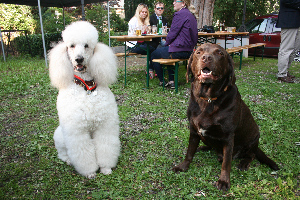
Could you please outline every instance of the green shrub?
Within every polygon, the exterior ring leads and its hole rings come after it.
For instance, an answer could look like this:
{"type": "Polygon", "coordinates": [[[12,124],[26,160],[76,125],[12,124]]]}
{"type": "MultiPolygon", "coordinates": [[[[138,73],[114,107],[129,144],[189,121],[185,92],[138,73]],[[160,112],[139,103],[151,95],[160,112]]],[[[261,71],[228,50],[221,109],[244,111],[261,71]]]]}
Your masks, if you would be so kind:
{"type": "MultiPolygon", "coordinates": [[[[42,38],[41,34],[34,34],[32,35],[27,35],[27,37],[24,35],[20,36],[16,38],[12,41],[12,44],[17,51],[22,54],[29,54],[32,56],[44,56],[42,38]]],[[[62,40],[61,35],[62,34],[58,32],[56,33],[45,33],[45,40],[46,50],[48,51],[52,48],[51,45],[53,43],[58,42],[62,40]]],[[[109,39],[108,32],[99,32],[99,37],[98,41],[101,42],[106,43],[104,44],[109,45],[109,39]]],[[[115,39],[111,39],[111,46],[120,46],[124,45],[124,42],[119,42],[115,39]]],[[[117,32],[111,31],[110,34],[113,35],[124,35],[128,33],[126,32],[117,32]]]]}
{"type": "MultiPolygon", "coordinates": [[[[42,39],[42,35],[40,34],[33,34],[31,35],[27,35],[27,37],[24,35],[18,37],[13,40],[12,43],[15,49],[19,52],[23,54],[29,53],[32,56],[42,56],[44,55],[42,39]]],[[[45,38],[45,43],[47,51],[52,48],[50,46],[52,42],[57,42],[61,40],[61,33],[57,32],[58,33],[46,33],[44,34],[45,38]]]]}
{"type": "MultiPolygon", "coordinates": [[[[65,11],[63,16],[63,10],[62,8],[58,8],[50,7],[44,12],[42,16],[43,22],[43,27],[44,33],[51,33],[60,32],[64,30],[64,21],[66,25],[71,23],[72,22],[77,20],[71,16],[75,16],[74,12],[69,12],[65,11]]],[[[35,21],[36,23],[35,33],[41,33],[40,19],[39,16],[34,16],[37,17],[35,21]]]]}

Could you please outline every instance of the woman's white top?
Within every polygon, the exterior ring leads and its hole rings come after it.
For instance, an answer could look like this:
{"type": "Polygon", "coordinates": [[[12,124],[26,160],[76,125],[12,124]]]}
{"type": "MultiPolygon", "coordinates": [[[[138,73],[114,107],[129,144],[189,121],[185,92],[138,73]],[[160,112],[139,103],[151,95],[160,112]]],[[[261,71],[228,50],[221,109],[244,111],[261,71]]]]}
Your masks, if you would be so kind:
{"type": "MultiPolygon", "coordinates": [[[[138,21],[138,20],[134,15],[133,19],[132,17],[128,24],[128,33],[129,37],[131,35],[135,35],[135,31],[138,26],[139,26],[138,21]]],[[[132,47],[136,45],[137,41],[128,41],[130,42],[126,42],[126,44],[128,47],[132,47]]]]}

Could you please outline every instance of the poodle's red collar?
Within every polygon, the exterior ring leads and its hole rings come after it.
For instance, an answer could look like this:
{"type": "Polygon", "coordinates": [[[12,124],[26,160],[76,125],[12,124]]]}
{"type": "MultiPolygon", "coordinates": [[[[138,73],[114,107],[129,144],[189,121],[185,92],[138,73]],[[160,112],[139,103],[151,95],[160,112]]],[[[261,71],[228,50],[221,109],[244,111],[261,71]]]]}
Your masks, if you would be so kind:
{"type": "Polygon", "coordinates": [[[97,85],[95,81],[94,80],[88,81],[83,80],[83,79],[76,75],[74,75],[74,83],[83,87],[85,90],[89,92],[89,93],[94,91],[97,87],[97,85]]]}

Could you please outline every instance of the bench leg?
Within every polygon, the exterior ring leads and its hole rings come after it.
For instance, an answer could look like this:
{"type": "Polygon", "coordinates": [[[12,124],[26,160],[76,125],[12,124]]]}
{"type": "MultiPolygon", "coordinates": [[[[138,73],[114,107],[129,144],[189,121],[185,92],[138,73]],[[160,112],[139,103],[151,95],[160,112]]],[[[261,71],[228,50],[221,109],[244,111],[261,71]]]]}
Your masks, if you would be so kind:
{"type": "Polygon", "coordinates": [[[146,80],[147,78],[146,83],[147,88],[149,88],[149,76],[150,78],[149,73],[150,58],[150,51],[148,42],[146,43],[147,45],[147,76],[146,80]]]}
{"type": "Polygon", "coordinates": [[[243,53],[243,49],[240,53],[240,61],[239,70],[241,70],[242,61],[243,53]]]}
{"type": "Polygon", "coordinates": [[[179,62],[176,62],[175,65],[175,75],[174,79],[175,83],[175,90],[177,94],[178,92],[178,74],[179,62]]]}
{"type": "Polygon", "coordinates": [[[125,56],[124,54],[125,58],[125,73],[124,77],[125,75],[124,79],[125,77],[124,83],[124,87],[126,87],[126,80],[127,82],[126,77],[127,76],[126,72],[127,74],[126,69],[126,56],[127,58],[126,53],[127,55],[126,48],[126,40],[125,43],[125,56]]]}
{"type": "Polygon", "coordinates": [[[165,82],[165,65],[162,65],[162,70],[163,68],[162,72],[163,70],[163,85],[162,88],[163,86],[163,90],[164,92],[165,82]]]}
{"type": "Polygon", "coordinates": [[[264,50],[264,46],[262,46],[262,59],[263,61],[264,50]]]}

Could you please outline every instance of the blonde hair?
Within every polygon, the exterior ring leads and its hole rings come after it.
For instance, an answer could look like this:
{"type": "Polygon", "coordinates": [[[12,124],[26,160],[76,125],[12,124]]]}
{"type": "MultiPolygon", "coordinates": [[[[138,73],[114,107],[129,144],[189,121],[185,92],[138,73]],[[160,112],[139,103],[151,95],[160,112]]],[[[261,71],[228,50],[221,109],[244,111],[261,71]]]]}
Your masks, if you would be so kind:
{"type": "Polygon", "coordinates": [[[138,21],[138,24],[141,25],[150,25],[150,19],[149,14],[150,16],[148,6],[146,4],[140,3],[142,4],[139,4],[136,10],[134,17],[136,17],[138,21]],[[147,15],[145,19],[143,19],[140,17],[140,13],[144,7],[145,8],[147,9],[147,15]]]}

